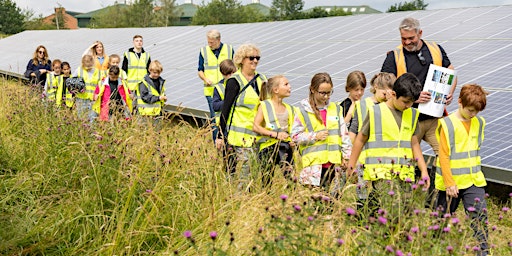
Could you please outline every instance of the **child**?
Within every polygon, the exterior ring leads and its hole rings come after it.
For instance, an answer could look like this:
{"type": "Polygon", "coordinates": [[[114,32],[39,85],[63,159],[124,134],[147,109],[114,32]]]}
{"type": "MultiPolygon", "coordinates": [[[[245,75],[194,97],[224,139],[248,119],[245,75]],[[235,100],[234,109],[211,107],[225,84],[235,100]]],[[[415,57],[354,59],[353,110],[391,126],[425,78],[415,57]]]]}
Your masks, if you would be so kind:
{"type": "Polygon", "coordinates": [[[55,59],[52,63],[52,71],[47,73],[46,81],[45,81],[43,93],[43,98],[50,102],[56,102],[56,94],[57,88],[62,79],[61,74],[61,62],[59,59],[55,59]]]}
{"type": "Polygon", "coordinates": [[[341,102],[340,106],[341,105],[343,109],[343,117],[346,124],[350,124],[350,120],[352,119],[355,105],[355,102],[359,101],[363,96],[366,85],[366,78],[363,72],[359,71],[353,71],[347,76],[347,80],[345,89],[349,94],[348,98],[341,102]]]}
{"type": "MultiPolygon", "coordinates": [[[[119,66],[121,59],[120,61],[120,56],[116,54],[111,54],[113,55],[110,55],[108,59],[109,59],[108,67],[109,69],[114,66],[121,67],[119,66]]],[[[127,80],[127,76],[126,71],[125,71],[121,69],[120,72],[119,77],[123,80],[127,80]]],[[[104,74],[104,77],[107,77],[109,74],[109,70],[106,70],[104,74]]]]}
{"type": "Polygon", "coordinates": [[[95,90],[96,86],[101,80],[101,73],[99,69],[94,68],[94,59],[92,55],[84,55],[82,58],[82,65],[75,72],[73,76],[76,77],[80,77],[84,80],[85,86],[85,92],[76,93],[75,98],[76,96],[75,102],[77,110],[77,113],[80,118],[88,118],[91,123],[96,117],[96,113],[92,110],[93,98],[93,94],[95,90]]]}
{"type": "MultiPolygon", "coordinates": [[[[318,73],[313,76],[309,89],[309,98],[305,99],[300,102],[299,110],[295,116],[292,131],[292,140],[299,145],[299,149],[302,156],[302,163],[303,169],[300,174],[300,181],[304,184],[308,184],[316,186],[321,186],[325,189],[330,191],[333,196],[337,194],[337,189],[329,190],[329,186],[334,179],[341,174],[341,166],[345,164],[351,153],[351,144],[342,114],[343,110],[340,105],[328,102],[333,91],[333,84],[330,76],[326,73],[318,73]]],[[[339,181],[335,180],[335,185],[339,185],[339,181]]]]}
{"type": "Polygon", "coordinates": [[[157,118],[161,116],[162,114],[161,110],[167,98],[165,95],[165,81],[160,75],[163,70],[161,63],[157,60],[150,62],[149,69],[149,74],[145,75],[144,79],[140,82],[139,87],[137,91],[137,99],[138,103],[137,106],[139,115],[144,116],[148,116],[157,118]]]}
{"type": "Polygon", "coordinates": [[[266,186],[270,185],[272,181],[274,166],[277,164],[284,169],[284,175],[288,178],[291,174],[291,169],[293,162],[293,150],[294,144],[291,140],[289,135],[291,131],[294,114],[293,107],[283,102],[283,99],[290,96],[291,88],[287,78],[281,75],[277,75],[269,79],[267,83],[264,83],[260,96],[261,101],[254,120],[253,131],[260,135],[257,139],[259,147],[259,151],[258,155],[263,167],[262,176],[263,174],[263,185],[266,186]]]}
{"type": "Polygon", "coordinates": [[[120,69],[118,66],[112,66],[109,70],[109,76],[103,79],[98,85],[95,90],[93,98],[95,102],[92,109],[99,115],[99,119],[103,121],[108,121],[114,114],[123,114],[125,119],[129,119],[131,112],[132,102],[130,97],[130,93],[127,87],[126,82],[119,77],[120,69]]]}
{"type": "Polygon", "coordinates": [[[222,140],[218,142],[217,141],[218,126],[216,125],[220,123],[220,114],[222,109],[225,90],[226,83],[229,78],[233,74],[237,71],[236,65],[234,63],[231,59],[226,59],[219,64],[219,68],[221,73],[223,77],[215,87],[212,101],[213,109],[215,112],[215,117],[213,131],[213,136],[217,149],[223,148],[221,144],[222,140]]]}
{"type": "Polygon", "coordinates": [[[459,107],[457,111],[439,120],[436,136],[440,145],[439,157],[437,159],[437,170],[435,182],[435,186],[439,191],[437,205],[443,213],[447,212],[454,214],[461,200],[467,213],[472,219],[471,225],[474,231],[474,236],[479,240],[481,252],[477,255],[487,255],[489,249],[488,245],[487,218],[485,191],[486,181],[481,168],[481,158],[478,154],[484,138],[485,119],[476,115],[486,107],[486,92],[481,86],[474,84],[470,84],[462,86],[458,101],[459,107]],[[472,207],[476,210],[468,210],[472,207]]]}
{"type": "Polygon", "coordinates": [[[67,90],[66,83],[67,79],[70,78],[71,74],[71,68],[69,63],[67,62],[62,62],[61,65],[61,76],[62,78],[59,83],[57,87],[56,98],[56,102],[57,106],[65,105],[69,108],[72,108],[74,103],[74,99],[72,94],[67,90]]]}
{"type": "MultiPolygon", "coordinates": [[[[353,143],[362,126],[362,123],[366,118],[369,108],[371,108],[375,105],[386,101],[386,91],[391,90],[396,79],[395,74],[382,72],[377,74],[371,79],[370,84],[371,84],[370,91],[373,95],[364,99],[365,100],[356,101],[353,118],[351,119],[349,127],[349,135],[352,143],[353,143]]],[[[361,167],[364,162],[365,154],[364,156],[364,150],[360,155],[357,167],[357,173],[358,183],[356,187],[356,193],[358,197],[358,206],[362,205],[364,204],[363,200],[367,199],[367,189],[368,182],[363,179],[363,169],[361,167]]]]}
{"type": "Polygon", "coordinates": [[[420,96],[421,85],[416,76],[410,73],[405,73],[395,81],[392,91],[388,91],[386,104],[378,104],[368,109],[368,113],[355,140],[352,154],[350,158],[348,174],[351,175],[355,168],[364,145],[365,147],[364,172],[363,176],[364,180],[371,181],[373,189],[369,196],[370,215],[379,207],[377,196],[389,192],[384,190],[389,182],[382,182],[393,180],[398,177],[400,181],[398,189],[403,190],[400,194],[406,196],[408,189],[403,181],[414,181],[414,165],[412,161],[416,160],[427,188],[430,184],[429,178],[417,135],[419,131],[417,127],[419,111],[411,107],[413,103],[420,96]]]}

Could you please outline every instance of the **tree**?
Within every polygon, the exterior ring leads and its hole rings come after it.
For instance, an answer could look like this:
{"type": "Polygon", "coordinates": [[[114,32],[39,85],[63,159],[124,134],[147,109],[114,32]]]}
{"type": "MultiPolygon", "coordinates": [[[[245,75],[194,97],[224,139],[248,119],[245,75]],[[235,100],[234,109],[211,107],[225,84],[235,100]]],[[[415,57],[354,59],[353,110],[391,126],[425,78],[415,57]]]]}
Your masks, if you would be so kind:
{"type": "Polygon", "coordinates": [[[24,20],[25,18],[20,8],[16,4],[16,3],[10,0],[0,0],[0,32],[7,34],[15,34],[20,32],[24,30],[24,20]]]}
{"type": "Polygon", "coordinates": [[[410,11],[415,10],[426,10],[426,8],[428,5],[428,3],[424,3],[424,1],[422,0],[414,0],[410,2],[405,2],[395,3],[394,5],[390,6],[387,12],[410,11]]]}
{"type": "Polygon", "coordinates": [[[127,27],[151,27],[153,22],[153,10],[154,6],[153,4],[154,0],[136,0],[132,5],[127,8],[126,12],[125,19],[127,27]]]}
{"type": "Polygon", "coordinates": [[[236,0],[212,0],[209,4],[205,5],[199,7],[196,13],[192,19],[192,24],[195,25],[227,24],[236,23],[242,23],[262,21],[266,18],[261,13],[251,8],[246,6],[242,6],[241,3],[236,0]]]}
{"type": "Polygon", "coordinates": [[[272,5],[270,11],[270,18],[274,20],[290,20],[301,19],[305,17],[302,11],[304,5],[304,1],[300,0],[273,0],[272,5]]]}
{"type": "Polygon", "coordinates": [[[177,9],[176,6],[176,0],[160,0],[160,9],[154,14],[156,14],[154,20],[155,25],[160,26],[169,26],[173,24],[179,18],[179,14],[177,9]]]}
{"type": "Polygon", "coordinates": [[[128,27],[128,19],[124,18],[127,16],[126,12],[129,7],[115,3],[114,5],[107,7],[96,14],[92,17],[90,22],[88,26],[91,28],[115,28],[128,27]]]}

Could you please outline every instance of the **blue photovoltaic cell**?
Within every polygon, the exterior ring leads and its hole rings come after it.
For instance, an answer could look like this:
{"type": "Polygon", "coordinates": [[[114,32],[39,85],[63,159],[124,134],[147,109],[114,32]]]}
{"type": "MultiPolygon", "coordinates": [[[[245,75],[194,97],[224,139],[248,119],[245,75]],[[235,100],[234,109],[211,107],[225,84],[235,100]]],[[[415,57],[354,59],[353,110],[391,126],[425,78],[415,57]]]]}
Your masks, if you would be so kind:
{"type": "MultiPolygon", "coordinates": [[[[85,49],[96,40],[102,41],[108,54],[116,53],[120,55],[132,46],[132,36],[140,33],[144,38],[144,47],[153,60],[158,59],[164,66],[162,77],[167,79],[168,104],[174,106],[180,105],[206,116],[207,104],[202,92],[202,83],[197,75],[199,49],[206,44],[206,31],[215,28],[221,32],[223,42],[233,44],[236,50],[243,43],[255,43],[261,50],[261,60],[257,70],[269,77],[278,74],[285,74],[292,86],[292,94],[286,101],[294,105],[307,96],[310,79],[315,73],[324,72],[330,73],[336,89],[330,100],[340,101],[348,96],[344,89],[346,77],[351,71],[360,70],[366,74],[368,82],[380,70],[386,54],[400,43],[398,25],[404,17],[411,16],[420,20],[424,39],[438,42],[445,50],[458,73],[458,84],[479,83],[490,91],[487,108],[480,114],[487,120],[486,135],[481,151],[484,164],[508,170],[512,164],[512,137],[510,133],[512,118],[510,107],[512,95],[512,6],[483,7],[360,15],[306,20],[224,25],[152,28],[95,29],[40,31],[27,31],[0,40],[0,69],[22,74],[37,45],[41,44],[46,46],[52,59],[58,58],[70,62],[73,70],[79,65],[81,56],[85,49]]],[[[454,103],[448,106],[449,113],[457,109],[458,89],[454,96],[454,103]]],[[[422,142],[422,147],[427,154],[433,154],[429,146],[422,142]]]]}

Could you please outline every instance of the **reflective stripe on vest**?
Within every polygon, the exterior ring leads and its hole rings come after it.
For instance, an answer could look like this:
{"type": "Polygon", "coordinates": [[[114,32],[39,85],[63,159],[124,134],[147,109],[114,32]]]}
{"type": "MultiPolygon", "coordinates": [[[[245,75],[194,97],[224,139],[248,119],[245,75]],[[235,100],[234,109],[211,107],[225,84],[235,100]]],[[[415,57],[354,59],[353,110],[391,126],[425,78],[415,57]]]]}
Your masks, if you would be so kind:
{"type": "Polygon", "coordinates": [[[62,83],[62,76],[58,75],[59,76],[56,76],[50,73],[47,74],[46,87],[46,96],[47,100],[51,101],[55,101],[56,99],[56,95],[57,89],[59,84],[62,83]]]}
{"type": "Polygon", "coordinates": [[[302,163],[303,167],[328,163],[337,164],[342,164],[342,156],[341,152],[342,146],[340,120],[343,120],[342,107],[338,104],[332,102],[327,106],[326,125],[323,125],[322,121],[318,120],[314,113],[309,112],[302,106],[299,107],[298,116],[305,128],[305,132],[319,132],[323,130],[327,130],[329,134],[326,140],[322,141],[317,141],[313,144],[299,145],[299,149],[302,156],[302,163]]]}
{"type": "MultiPolygon", "coordinates": [[[[256,139],[256,133],[252,131],[254,119],[256,114],[256,108],[259,103],[259,97],[258,95],[252,86],[248,86],[243,92],[242,91],[233,105],[230,113],[232,113],[228,118],[228,124],[230,124],[228,128],[228,142],[230,145],[242,147],[251,147],[254,143],[256,139]]],[[[235,79],[240,87],[240,91],[250,82],[241,74],[241,70],[239,70],[228,79],[235,79]]],[[[256,81],[259,91],[261,87],[266,78],[265,76],[260,74],[256,81]]]]}
{"type": "MultiPolygon", "coordinates": [[[[204,76],[212,82],[212,84],[217,84],[223,77],[219,66],[222,61],[226,59],[233,59],[233,47],[227,44],[223,44],[218,56],[217,58],[209,46],[202,47],[200,52],[203,57],[204,76]]],[[[207,86],[205,82],[204,87],[204,96],[213,96],[213,86],[207,86]]]]}
{"type": "Polygon", "coordinates": [[[144,78],[147,73],[147,64],[150,58],[149,53],[145,52],[141,53],[140,59],[136,53],[129,51],[130,52],[125,52],[125,56],[128,62],[127,75],[127,83],[129,91],[135,91],[140,83],[144,78]]]}
{"type": "MultiPolygon", "coordinates": [[[[141,115],[152,116],[160,115],[162,107],[164,104],[164,102],[159,100],[152,104],[150,104],[144,101],[143,100],[140,94],[140,90],[136,90],[137,96],[137,107],[138,113],[141,115]]],[[[165,94],[165,79],[161,86],[161,93],[158,92],[154,86],[155,85],[149,84],[144,78],[141,82],[145,85],[149,92],[151,94],[158,97],[165,94]]]]}
{"type": "Polygon", "coordinates": [[[398,171],[400,179],[405,180],[406,177],[414,181],[414,161],[411,146],[411,140],[417,125],[419,113],[416,109],[412,108],[407,109],[402,112],[402,121],[399,129],[391,110],[386,104],[378,104],[370,108],[368,112],[370,124],[370,132],[368,140],[365,146],[366,153],[365,164],[364,179],[369,180],[388,179],[392,179],[398,171]]]}
{"type": "MultiPolygon", "coordinates": [[[[481,168],[481,159],[479,155],[479,150],[482,143],[484,135],[483,131],[485,124],[485,120],[481,117],[477,116],[471,119],[469,135],[462,122],[453,113],[447,117],[440,119],[438,127],[436,130],[436,136],[439,140],[442,128],[448,143],[450,159],[450,167],[453,179],[459,189],[465,189],[473,185],[480,187],[487,185],[481,168]]],[[[435,185],[437,189],[446,190],[442,176],[439,159],[437,159],[436,164],[438,167],[436,171],[436,178],[435,185]]]]}
{"type": "Polygon", "coordinates": [[[368,108],[370,108],[375,105],[375,104],[371,98],[369,97],[361,101],[357,101],[356,104],[356,113],[358,116],[358,131],[359,133],[363,125],[363,122],[366,117],[368,112],[368,108]]]}
{"type": "MultiPolygon", "coordinates": [[[[287,123],[288,125],[287,130],[283,130],[280,124],[274,107],[270,99],[269,100],[261,101],[260,104],[264,118],[265,122],[265,129],[270,131],[281,132],[286,132],[290,135],[293,121],[294,111],[293,107],[285,103],[283,103],[286,109],[288,117],[287,123]]],[[[275,144],[280,141],[278,139],[267,136],[257,135],[257,141],[259,145],[259,150],[263,150],[263,149],[275,144]]],[[[289,142],[291,141],[291,137],[283,141],[289,142]]]]}
{"type": "MultiPolygon", "coordinates": [[[[403,51],[403,45],[401,44],[394,49],[394,53],[395,61],[397,69],[397,78],[401,76],[403,74],[407,72],[407,67],[405,61],[405,57],[403,51]]],[[[434,42],[422,41],[426,44],[429,51],[432,57],[433,63],[433,64],[438,66],[442,66],[442,58],[441,51],[437,43],[434,42]]]]}
{"type": "Polygon", "coordinates": [[[84,99],[92,100],[96,85],[98,84],[101,79],[101,73],[98,69],[94,68],[94,71],[92,75],[89,75],[89,72],[84,72],[84,68],[80,68],[80,70],[78,76],[83,78],[85,85],[85,92],[83,93],[77,93],[76,96],[77,98],[84,99]]]}

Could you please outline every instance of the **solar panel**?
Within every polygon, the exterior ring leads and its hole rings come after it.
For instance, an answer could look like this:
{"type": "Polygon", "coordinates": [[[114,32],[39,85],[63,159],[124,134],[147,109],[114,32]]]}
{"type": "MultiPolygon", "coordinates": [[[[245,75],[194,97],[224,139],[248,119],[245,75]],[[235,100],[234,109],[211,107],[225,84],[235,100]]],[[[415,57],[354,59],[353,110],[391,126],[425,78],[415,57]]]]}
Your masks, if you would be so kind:
{"type": "MultiPolygon", "coordinates": [[[[481,150],[484,164],[508,170],[512,164],[512,136],[509,131],[512,115],[506,102],[512,98],[512,6],[483,7],[360,15],[305,20],[225,25],[154,28],[90,29],[51,31],[28,31],[0,40],[0,70],[23,73],[26,65],[37,45],[41,44],[47,47],[51,58],[69,61],[74,69],[79,65],[81,54],[95,40],[103,41],[107,54],[121,54],[132,46],[132,36],[140,33],[144,38],[144,49],[150,53],[152,59],[161,60],[164,70],[161,77],[167,79],[168,105],[173,106],[181,105],[195,115],[206,116],[208,108],[202,93],[202,83],[197,74],[199,49],[206,44],[206,32],[214,27],[222,33],[222,41],[234,45],[235,49],[245,42],[255,43],[262,51],[258,71],[270,77],[277,74],[285,74],[292,86],[292,95],[284,101],[294,105],[307,96],[310,79],[317,72],[328,72],[332,77],[336,88],[331,100],[340,101],[347,97],[344,87],[346,77],[352,70],[361,70],[366,74],[368,82],[375,73],[379,72],[386,53],[400,43],[398,25],[404,17],[411,16],[420,20],[424,39],[438,42],[444,48],[457,71],[459,86],[471,82],[479,83],[490,90],[487,109],[480,114],[487,120],[486,137],[481,150]]],[[[457,104],[452,104],[447,108],[450,112],[456,110],[457,104]]],[[[432,150],[423,144],[424,152],[432,154],[432,150]]],[[[456,90],[455,98],[459,97],[456,90]]]]}

